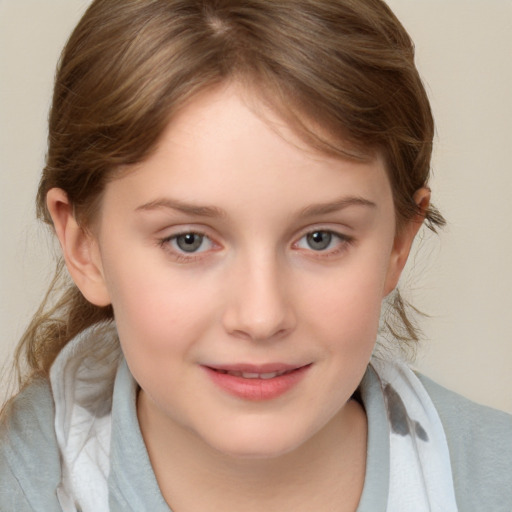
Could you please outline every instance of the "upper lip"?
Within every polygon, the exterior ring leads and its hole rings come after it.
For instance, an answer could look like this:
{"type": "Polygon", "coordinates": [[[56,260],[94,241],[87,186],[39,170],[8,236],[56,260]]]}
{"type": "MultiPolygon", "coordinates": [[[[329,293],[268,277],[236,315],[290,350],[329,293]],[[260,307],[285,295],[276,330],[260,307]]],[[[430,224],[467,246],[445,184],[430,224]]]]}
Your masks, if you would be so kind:
{"type": "Polygon", "coordinates": [[[286,372],[298,369],[308,365],[304,364],[295,365],[276,362],[277,363],[269,363],[258,365],[245,363],[229,364],[208,364],[204,366],[214,370],[230,372],[238,372],[256,374],[265,374],[279,372],[286,372]]]}

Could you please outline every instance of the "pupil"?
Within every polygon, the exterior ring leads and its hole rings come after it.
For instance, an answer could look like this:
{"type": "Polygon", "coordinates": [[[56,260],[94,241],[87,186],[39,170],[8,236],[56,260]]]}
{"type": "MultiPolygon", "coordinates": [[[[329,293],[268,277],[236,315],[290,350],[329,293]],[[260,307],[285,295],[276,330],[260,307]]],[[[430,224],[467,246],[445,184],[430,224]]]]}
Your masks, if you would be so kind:
{"type": "Polygon", "coordinates": [[[317,231],[319,232],[310,233],[307,237],[308,244],[312,249],[317,250],[325,250],[330,244],[332,240],[332,234],[328,232],[322,231],[317,231]]]}
{"type": "Polygon", "coordinates": [[[193,252],[197,250],[201,245],[203,240],[203,236],[193,233],[189,233],[187,234],[181,235],[177,237],[176,242],[180,249],[186,252],[193,252]]]}

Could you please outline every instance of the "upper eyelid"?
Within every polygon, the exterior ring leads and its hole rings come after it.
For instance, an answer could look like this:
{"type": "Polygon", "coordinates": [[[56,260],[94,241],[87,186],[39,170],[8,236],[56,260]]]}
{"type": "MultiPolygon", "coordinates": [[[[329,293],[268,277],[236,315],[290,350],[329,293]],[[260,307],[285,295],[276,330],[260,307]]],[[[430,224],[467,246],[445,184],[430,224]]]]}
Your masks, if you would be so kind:
{"type": "MultiPolygon", "coordinates": [[[[196,226],[191,223],[191,225],[169,226],[160,230],[169,233],[164,236],[158,236],[158,241],[161,242],[169,241],[180,236],[193,233],[208,238],[213,245],[225,245],[217,239],[222,238],[211,233],[212,229],[207,226],[202,225],[196,226]]],[[[291,246],[292,246],[298,243],[298,241],[309,234],[319,231],[329,232],[343,240],[350,241],[354,240],[354,236],[342,229],[339,229],[323,224],[317,225],[310,225],[296,231],[292,238],[291,246]]],[[[344,226],[347,231],[351,231],[350,227],[344,226]]]]}
{"type": "MultiPolygon", "coordinates": [[[[315,232],[322,231],[328,232],[340,237],[341,238],[352,239],[353,235],[347,233],[342,230],[325,226],[309,226],[296,231],[297,232],[291,238],[297,241],[307,235],[315,232]]],[[[216,236],[209,233],[212,230],[205,227],[196,228],[192,226],[186,226],[185,228],[181,228],[176,231],[163,236],[159,236],[160,240],[168,239],[169,240],[182,235],[191,234],[197,234],[208,238],[215,243],[216,236]]],[[[173,229],[173,227],[167,227],[158,231],[167,231],[173,229]]]]}
{"type": "Polygon", "coordinates": [[[197,235],[207,239],[213,244],[217,244],[217,242],[210,236],[208,234],[198,230],[184,230],[186,231],[182,231],[168,235],[169,236],[161,237],[160,240],[162,242],[174,240],[175,240],[179,237],[184,235],[191,234],[197,235]]]}
{"type": "Polygon", "coordinates": [[[158,246],[179,263],[192,263],[201,260],[205,254],[212,250],[212,247],[205,250],[190,252],[184,251],[174,246],[178,237],[187,234],[195,234],[207,238],[212,246],[219,245],[212,238],[205,234],[190,230],[184,230],[165,237],[160,237],[158,240],[158,246]]]}
{"type": "Polygon", "coordinates": [[[297,241],[311,233],[320,232],[328,232],[345,239],[352,239],[355,237],[349,233],[352,230],[346,225],[345,229],[341,229],[325,225],[320,224],[318,225],[308,226],[297,231],[294,238],[297,241]]]}
{"type": "Polygon", "coordinates": [[[325,229],[315,229],[306,232],[299,236],[294,243],[295,244],[296,244],[305,237],[311,234],[318,232],[324,232],[329,233],[333,235],[343,241],[349,241],[353,240],[353,237],[333,230],[325,229]]]}
{"type": "Polygon", "coordinates": [[[212,230],[206,226],[202,225],[196,225],[192,224],[188,225],[181,224],[179,225],[169,225],[162,228],[158,230],[157,235],[161,239],[165,238],[170,239],[178,236],[187,234],[192,233],[208,237],[209,238],[214,238],[211,232],[212,230]]]}

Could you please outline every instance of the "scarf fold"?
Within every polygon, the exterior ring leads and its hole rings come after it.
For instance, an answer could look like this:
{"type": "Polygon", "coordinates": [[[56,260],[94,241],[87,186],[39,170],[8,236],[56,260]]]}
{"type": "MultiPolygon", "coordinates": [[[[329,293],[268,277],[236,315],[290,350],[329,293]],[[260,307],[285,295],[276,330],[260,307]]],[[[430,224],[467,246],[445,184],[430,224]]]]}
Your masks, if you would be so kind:
{"type": "Polygon", "coordinates": [[[412,510],[416,512],[456,512],[457,509],[449,451],[445,434],[440,418],[434,405],[423,385],[413,371],[404,363],[395,361],[391,362],[373,358],[371,364],[379,378],[388,416],[390,435],[390,482],[387,511],[405,512],[412,510]]]}
{"type": "MultiPolygon", "coordinates": [[[[57,493],[63,512],[109,512],[108,481],[110,466],[110,448],[112,399],[115,377],[122,356],[114,323],[94,325],[68,343],[54,362],[49,376],[56,408],[55,417],[55,429],[62,462],[62,479],[57,493]]],[[[436,409],[422,384],[411,369],[403,363],[372,358],[370,363],[379,378],[388,416],[390,437],[390,477],[387,510],[391,512],[457,512],[449,452],[445,434],[436,409]]]]}
{"type": "Polygon", "coordinates": [[[110,444],[112,397],[115,377],[119,363],[122,357],[115,328],[111,323],[96,325],[84,331],[66,345],[53,364],[50,373],[50,381],[55,404],[55,433],[61,456],[62,478],[57,493],[63,512],[108,512],[108,478],[110,467],[110,444]]]}

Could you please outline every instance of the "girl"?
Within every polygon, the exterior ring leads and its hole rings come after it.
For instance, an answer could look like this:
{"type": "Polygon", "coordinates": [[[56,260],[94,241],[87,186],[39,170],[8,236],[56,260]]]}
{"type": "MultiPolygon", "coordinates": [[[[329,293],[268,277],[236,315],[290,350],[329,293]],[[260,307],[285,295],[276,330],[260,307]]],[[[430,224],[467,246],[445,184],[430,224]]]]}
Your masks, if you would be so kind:
{"type": "Polygon", "coordinates": [[[0,438],[1,510],[88,511],[119,510],[204,511],[509,510],[512,505],[512,422],[509,416],[474,405],[425,379],[391,358],[373,357],[383,299],[388,299],[399,322],[386,323],[398,342],[418,339],[396,287],[413,240],[423,222],[435,230],[444,220],[430,204],[429,171],[434,126],[428,101],[414,64],[412,42],[394,15],[380,0],[288,1],[95,0],[65,47],[56,81],[47,160],[38,195],[38,214],[56,231],[71,284],[60,266],[50,293],[21,342],[17,357],[31,368],[24,390],[4,409],[0,438]]]}

